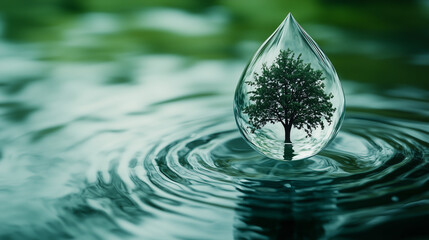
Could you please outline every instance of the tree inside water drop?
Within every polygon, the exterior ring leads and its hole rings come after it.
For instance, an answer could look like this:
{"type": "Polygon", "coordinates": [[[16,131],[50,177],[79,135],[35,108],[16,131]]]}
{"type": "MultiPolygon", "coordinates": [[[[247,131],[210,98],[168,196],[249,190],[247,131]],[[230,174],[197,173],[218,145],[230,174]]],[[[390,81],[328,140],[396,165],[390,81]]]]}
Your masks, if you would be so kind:
{"type": "Polygon", "coordinates": [[[324,90],[323,75],[322,71],[313,69],[310,63],[304,63],[301,58],[301,54],[297,56],[289,49],[285,51],[282,50],[271,66],[263,65],[261,74],[255,73],[254,81],[248,81],[245,83],[254,88],[249,92],[251,104],[246,107],[243,112],[249,116],[250,130],[254,132],[269,123],[273,124],[280,123],[284,129],[284,159],[290,159],[293,155],[291,136],[291,131],[293,127],[305,130],[307,137],[311,137],[313,130],[320,127],[324,130],[325,119],[328,124],[332,124],[332,117],[335,110],[331,101],[333,97],[332,93],[326,94],[324,90]]]}

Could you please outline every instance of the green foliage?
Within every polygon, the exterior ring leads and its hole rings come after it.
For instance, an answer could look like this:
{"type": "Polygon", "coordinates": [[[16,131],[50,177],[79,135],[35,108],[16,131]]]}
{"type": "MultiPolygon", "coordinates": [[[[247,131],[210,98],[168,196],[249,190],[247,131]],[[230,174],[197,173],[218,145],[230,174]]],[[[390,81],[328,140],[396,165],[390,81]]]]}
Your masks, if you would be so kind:
{"type": "Polygon", "coordinates": [[[292,126],[298,129],[304,129],[308,137],[312,136],[312,131],[318,127],[324,128],[324,119],[331,125],[333,113],[335,110],[330,100],[334,95],[324,93],[324,87],[322,71],[311,68],[310,64],[305,64],[301,58],[301,53],[296,59],[294,53],[289,49],[286,51],[281,51],[279,55],[271,66],[263,65],[261,74],[255,74],[254,81],[247,81],[246,83],[254,88],[249,93],[252,104],[244,108],[244,113],[248,114],[252,131],[259,129],[269,123],[273,124],[278,122],[282,124],[285,130],[285,143],[290,143],[290,133],[292,126]]]}

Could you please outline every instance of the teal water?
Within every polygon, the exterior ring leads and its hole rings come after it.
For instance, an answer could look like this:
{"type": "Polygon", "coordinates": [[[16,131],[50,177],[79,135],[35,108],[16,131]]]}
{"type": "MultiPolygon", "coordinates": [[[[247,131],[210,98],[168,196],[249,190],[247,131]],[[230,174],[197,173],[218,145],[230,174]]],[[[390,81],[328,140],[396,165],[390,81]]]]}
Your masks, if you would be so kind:
{"type": "MultiPolygon", "coordinates": [[[[245,144],[234,122],[232,103],[235,86],[246,63],[261,42],[279,23],[276,19],[252,22],[248,14],[256,12],[251,6],[242,9],[232,3],[221,6],[201,6],[196,3],[183,6],[112,10],[93,1],[93,5],[48,7],[43,5],[32,13],[22,12],[14,5],[1,7],[0,73],[0,239],[381,239],[426,239],[429,235],[429,178],[428,85],[427,31],[422,31],[427,7],[423,1],[404,6],[393,2],[391,8],[366,17],[379,21],[372,25],[354,22],[353,16],[365,16],[358,8],[321,1],[319,16],[326,16],[324,8],[349,13],[348,22],[340,18],[341,14],[321,22],[297,10],[296,18],[303,17],[304,28],[318,41],[337,69],[345,91],[347,105],[344,123],[338,135],[327,148],[312,158],[296,161],[279,161],[265,158],[245,144]],[[409,18],[400,24],[384,21],[395,14],[398,8],[409,18]],[[161,21],[169,16],[176,21],[161,21]],[[423,9],[417,15],[414,8],[423,9]]],[[[273,11],[260,14],[269,19],[273,11]]]]}

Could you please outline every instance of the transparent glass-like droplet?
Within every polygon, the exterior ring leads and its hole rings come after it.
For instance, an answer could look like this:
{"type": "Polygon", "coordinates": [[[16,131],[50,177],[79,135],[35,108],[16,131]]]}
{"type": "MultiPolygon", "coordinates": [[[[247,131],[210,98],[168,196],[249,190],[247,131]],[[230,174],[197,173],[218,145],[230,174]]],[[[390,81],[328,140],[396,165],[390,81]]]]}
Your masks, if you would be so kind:
{"type": "Polygon", "coordinates": [[[344,118],[344,94],[337,74],[332,64],[318,46],[289,13],[283,22],[258,50],[244,71],[236,89],[234,101],[234,111],[236,122],[243,136],[254,149],[273,159],[286,160],[296,160],[310,157],[322,150],[336,135],[344,118]]]}

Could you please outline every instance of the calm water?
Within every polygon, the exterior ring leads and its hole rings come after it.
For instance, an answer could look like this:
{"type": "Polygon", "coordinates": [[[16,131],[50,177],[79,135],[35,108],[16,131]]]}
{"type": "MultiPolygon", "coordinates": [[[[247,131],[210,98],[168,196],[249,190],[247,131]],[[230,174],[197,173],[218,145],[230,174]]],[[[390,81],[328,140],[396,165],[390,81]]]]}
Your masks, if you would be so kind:
{"type": "MultiPolygon", "coordinates": [[[[345,91],[347,103],[346,117],[340,132],[328,148],[310,159],[286,162],[264,158],[253,150],[243,141],[235,124],[232,109],[233,94],[239,77],[248,60],[261,42],[280,22],[284,16],[270,20],[262,25],[234,18],[248,13],[232,5],[224,8],[210,7],[202,14],[183,8],[149,8],[133,13],[100,13],[106,9],[91,9],[69,15],[54,9],[49,11],[59,20],[54,24],[41,18],[37,32],[23,23],[32,23],[31,13],[20,15],[13,6],[2,13],[2,34],[0,40],[0,239],[377,239],[381,237],[399,239],[423,239],[429,237],[429,160],[428,156],[429,136],[428,126],[429,104],[427,31],[422,33],[417,16],[392,29],[382,21],[373,26],[349,24],[357,29],[341,26],[342,20],[320,24],[311,18],[304,27],[321,45],[337,68],[345,91]],[[21,31],[11,30],[12,19],[20,19],[21,31]],[[245,31],[255,25],[265,30],[245,31]],[[237,28],[243,29],[240,36],[234,33],[237,28]],[[412,36],[402,36],[407,30],[412,36]],[[387,32],[374,34],[386,28],[387,32]]],[[[404,9],[404,14],[412,14],[413,6],[428,11],[427,4],[423,1],[404,9]]],[[[393,5],[391,10],[379,13],[382,19],[402,6],[393,5]]]]}

